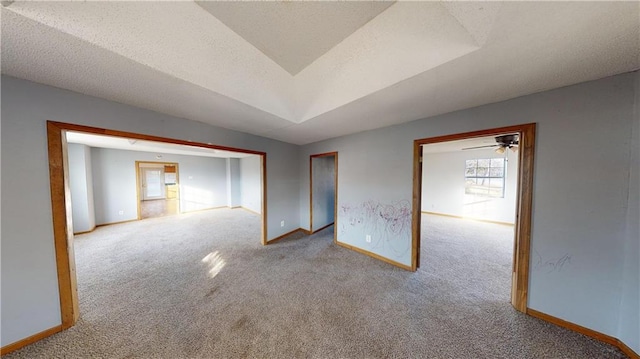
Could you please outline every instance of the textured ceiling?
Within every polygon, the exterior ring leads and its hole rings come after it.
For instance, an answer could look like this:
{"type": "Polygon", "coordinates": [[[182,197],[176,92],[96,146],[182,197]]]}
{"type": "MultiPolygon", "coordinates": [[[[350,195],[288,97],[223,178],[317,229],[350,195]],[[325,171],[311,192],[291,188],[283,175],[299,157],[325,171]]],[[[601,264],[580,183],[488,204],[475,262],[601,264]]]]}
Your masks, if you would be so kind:
{"type": "Polygon", "coordinates": [[[302,144],[418,119],[638,69],[640,65],[640,3],[631,2],[407,2],[349,5],[331,2],[213,4],[189,2],[16,2],[2,8],[2,73],[164,113],[294,143],[302,144]],[[344,10],[344,6],[363,9],[362,14],[344,10]]]}
{"type": "Polygon", "coordinates": [[[198,4],[235,32],[257,48],[291,74],[295,75],[348,36],[394,3],[392,2],[373,2],[369,1],[347,2],[298,2],[288,1],[284,2],[268,1],[255,2],[235,1],[197,1],[198,4]]]}

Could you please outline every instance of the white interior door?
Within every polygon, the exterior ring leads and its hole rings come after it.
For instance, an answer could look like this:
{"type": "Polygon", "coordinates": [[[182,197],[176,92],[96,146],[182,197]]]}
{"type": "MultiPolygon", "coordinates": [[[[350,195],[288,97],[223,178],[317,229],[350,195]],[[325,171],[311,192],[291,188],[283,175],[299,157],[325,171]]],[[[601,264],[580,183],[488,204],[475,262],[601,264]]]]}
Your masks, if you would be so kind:
{"type": "Polygon", "coordinates": [[[162,168],[145,168],[141,168],[142,180],[142,188],[143,200],[161,199],[165,198],[164,171],[162,168]]]}

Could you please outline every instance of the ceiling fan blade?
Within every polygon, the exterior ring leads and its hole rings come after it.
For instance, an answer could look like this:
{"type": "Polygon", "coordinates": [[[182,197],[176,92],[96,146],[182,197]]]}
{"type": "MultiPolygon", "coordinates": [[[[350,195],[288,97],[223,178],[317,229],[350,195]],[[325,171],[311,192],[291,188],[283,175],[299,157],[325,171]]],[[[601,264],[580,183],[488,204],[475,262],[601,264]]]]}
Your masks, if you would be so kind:
{"type": "Polygon", "coordinates": [[[495,144],[493,145],[478,146],[474,147],[462,148],[462,150],[467,150],[476,149],[485,148],[501,146],[499,144],[495,144]]]}

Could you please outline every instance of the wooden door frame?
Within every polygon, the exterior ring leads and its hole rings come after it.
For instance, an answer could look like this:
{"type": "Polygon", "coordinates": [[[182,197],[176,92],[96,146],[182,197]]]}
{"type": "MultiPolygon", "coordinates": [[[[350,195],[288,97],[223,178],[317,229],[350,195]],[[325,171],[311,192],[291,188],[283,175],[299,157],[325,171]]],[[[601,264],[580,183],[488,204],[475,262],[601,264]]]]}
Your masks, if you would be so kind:
{"type": "MultiPolygon", "coordinates": [[[[143,196],[141,192],[141,182],[140,184],[141,176],[141,169],[140,164],[147,164],[170,165],[175,166],[176,170],[176,182],[179,186],[179,163],[177,162],[146,161],[135,161],[136,181],[136,189],[137,211],[137,219],[141,221],[141,204],[143,196]]],[[[181,213],[180,206],[180,190],[178,185],[178,195],[177,200],[178,210],[178,214],[181,213]]]]}
{"type": "Polygon", "coordinates": [[[528,285],[532,220],[533,184],[536,127],[535,123],[518,125],[469,132],[414,140],[413,171],[412,255],[411,269],[415,272],[420,265],[421,202],[422,192],[422,145],[506,134],[519,134],[519,161],[516,203],[516,215],[512,277],[511,302],[515,309],[526,314],[527,309],[528,285]]]}
{"type": "Polygon", "coordinates": [[[310,184],[310,214],[309,233],[312,234],[328,227],[334,224],[334,243],[337,242],[337,232],[335,229],[337,226],[337,219],[338,197],[338,152],[327,152],[318,154],[310,155],[310,176],[309,180],[310,184]],[[313,159],[315,158],[328,157],[332,156],[334,157],[334,185],[335,189],[334,194],[334,222],[316,230],[313,229],[313,159]]]}
{"type": "Polygon", "coordinates": [[[50,121],[47,121],[47,131],[48,149],[53,231],[61,316],[60,330],[65,330],[75,325],[79,317],[79,313],[73,240],[72,224],[70,220],[72,213],[69,182],[67,144],[65,133],[70,131],[101,135],[192,146],[257,155],[261,156],[262,178],[262,212],[261,216],[262,226],[261,242],[263,246],[267,244],[267,188],[266,153],[257,151],[215,145],[123,131],[105,129],[81,125],[50,121]]]}

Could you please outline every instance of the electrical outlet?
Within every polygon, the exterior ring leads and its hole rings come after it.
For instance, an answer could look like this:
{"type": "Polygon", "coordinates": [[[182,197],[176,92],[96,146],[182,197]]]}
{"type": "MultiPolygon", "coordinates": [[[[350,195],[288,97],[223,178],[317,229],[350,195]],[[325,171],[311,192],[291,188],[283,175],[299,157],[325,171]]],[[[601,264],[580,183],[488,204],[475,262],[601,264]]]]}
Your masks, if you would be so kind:
{"type": "Polygon", "coordinates": [[[123,210],[119,210],[118,213],[120,215],[124,215],[124,211],[123,210]]]}
{"type": "Polygon", "coordinates": [[[367,243],[371,243],[371,235],[367,234],[366,237],[366,241],[367,243]]]}
{"type": "Polygon", "coordinates": [[[283,219],[280,223],[280,226],[283,227],[284,227],[285,223],[283,219]]]}

